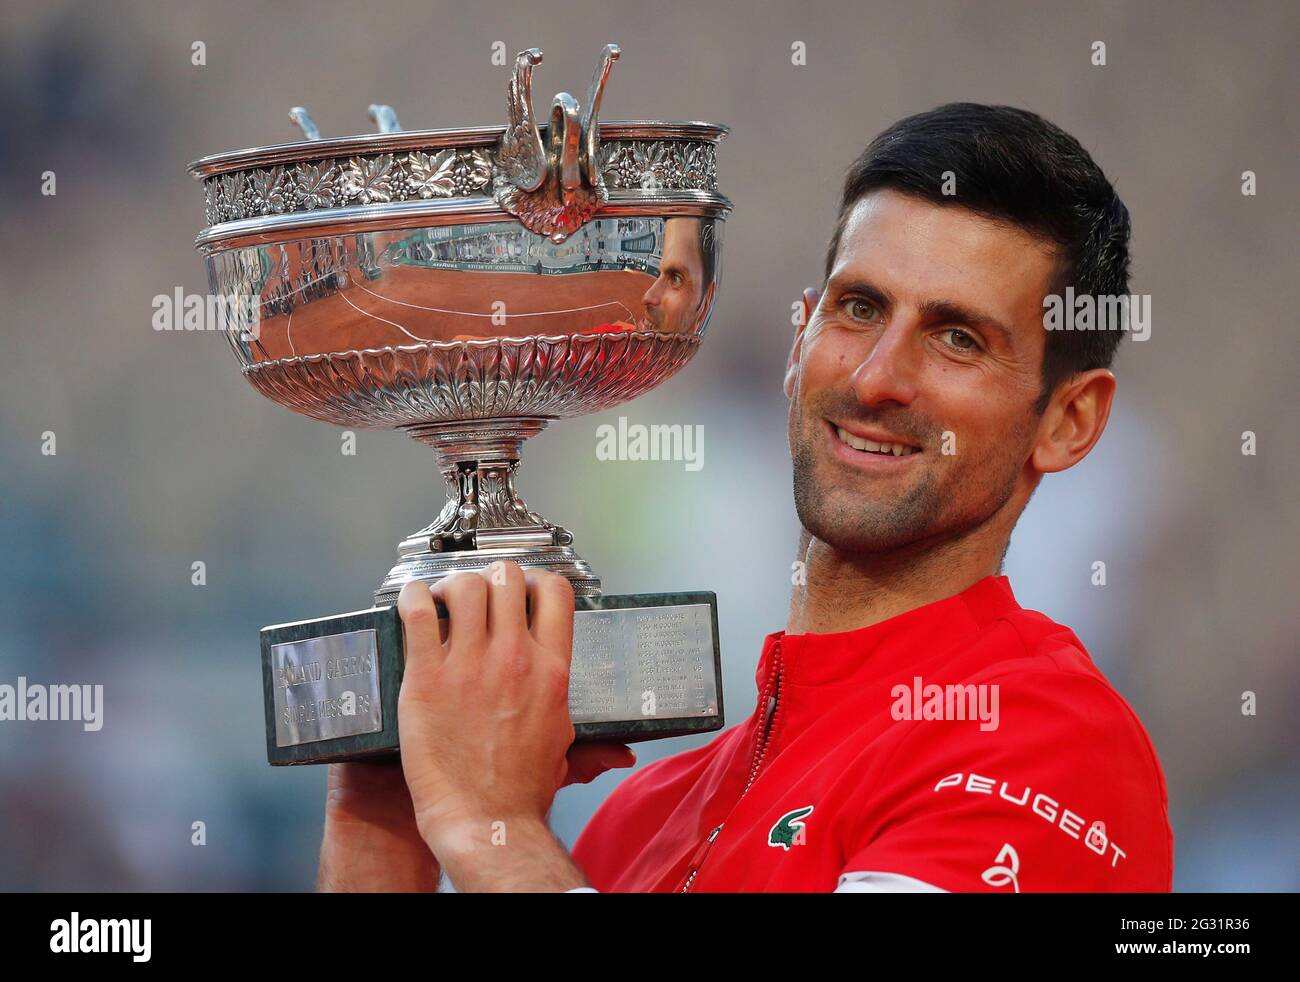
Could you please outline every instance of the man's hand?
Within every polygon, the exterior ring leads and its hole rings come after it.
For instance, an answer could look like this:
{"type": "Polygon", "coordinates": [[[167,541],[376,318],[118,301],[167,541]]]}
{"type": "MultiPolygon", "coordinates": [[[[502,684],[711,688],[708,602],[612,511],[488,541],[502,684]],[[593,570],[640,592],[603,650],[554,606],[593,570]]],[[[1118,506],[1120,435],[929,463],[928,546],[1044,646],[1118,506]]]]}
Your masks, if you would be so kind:
{"type": "Polygon", "coordinates": [[[439,881],[439,865],[418,832],[413,806],[398,759],[389,761],[334,764],[329,766],[324,838],[322,844],[317,889],[323,892],[433,892],[439,881]]]}
{"type": "MultiPolygon", "coordinates": [[[[444,717],[442,729],[422,723],[427,714],[439,711],[426,700],[410,703],[405,683],[399,713],[404,760],[336,764],[329,767],[325,828],[317,887],[322,891],[404,892],[436,890],[440,872],[439,864],[420,831],[411,794],[403,771],[406,760],[421,775],[429,768],[426,758],[462,760],[461,756],[450,757],[445,752],[471,735],[466,723],[452,724],[444,717]]],[[[428,586],[409,584],[398,607],[406,625],[407,677],[444,659],[451,651],[446,621],[439,623],[428,586]],[[429,616],[433,619],[434,634],[427,631],[429,616]]],[[[634,765],[636,756],[625,746],[609,743],[584,743],[571,745],[561,759],[561,785],[589,782],[609,769],[634,765]]],[[[567,664],[571,639],[572,596],[566,581],[558,576],[546,596],[560,601],[554,619],[533,617],[530,635],[559,620],[566,633],[563,647],[566,683],[565,712],[556,726],[561,735],[573,733],[567,713],[567,664]]],[[[500,826],[497,840],[514,846],[511,856],[529,849],[530,838],[560,849],[548,832],[539,836],[535,822],[518,821],[500,826]]],[[[459,810],[432,813],[434,823],[449,831],[459,810]]],[[[522,588],[502,598],[507,602],[518,601],[521,616],[530,585],[525,581],[522,588]]],[[[543,799],[542,822],[555,788],[548,793],[533,790],[534,811],[543,799]]],[[[513,564],[497,573],[500,582],[523,576],[513,564]]],[[[468,625],[474,617],[488,631],[486,607],[461,619],[468,625]]],[[[486,603],[490,583],[479,576],[467,573],[483,587],[477,591],[486,603]]],[[[461,596],[475,597],[473,583],[465,595],[458,585],[454,610],[461,610],[461,596]]],[[[478,711],[473,698],[459,701],[470,715],[478,711]]],[[[500,809],[502,817],[490,820],[508,823],[513,806],[500,809]]],[[[432,681],[427,670],[420,678],[421,693],[432,681]]],[[[447,598],[449,584],[438,589],[438,597],[447,598]]],[[[486,750],[484,745],[470,745],[470,750],[486,750]]],[[[536,748],[526,746],[524,756],[536,748]]]]}
{"type": "Polygon", "coordinates": [[[459,573],[432,586],[409,583],[398,598],[406,635],[406,666],[399,702],[402,764],[420,834],[460,890],[492,889],[545,890],[581,886],[585,881],[545,823],[556,790],[565,783],[589,780],[608,766],[629,766],[635,759],[627,748],[592,747],[568,757],[575,732],[567,710],[574,607],[572,589],[564,577],[537,571],[526,575],[513,563],[499,562],[482,573],[459,573]],[[434,599],[446,604],[450,625],[440,625],[434,599]]]}

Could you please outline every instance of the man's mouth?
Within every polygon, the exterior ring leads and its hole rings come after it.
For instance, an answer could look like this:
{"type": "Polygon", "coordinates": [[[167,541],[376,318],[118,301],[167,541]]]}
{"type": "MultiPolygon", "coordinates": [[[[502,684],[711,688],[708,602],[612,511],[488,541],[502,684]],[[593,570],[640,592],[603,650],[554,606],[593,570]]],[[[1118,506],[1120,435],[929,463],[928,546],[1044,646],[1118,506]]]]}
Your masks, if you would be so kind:
{"type": "Polygon", "coordinates": [[[920,448],[908,443],[881,439],[877,440],[854,434],[836,424],[830,423],[838,439],[842,444],[860,452],[882,456],[902,457],[920,453],[920,448]]]}

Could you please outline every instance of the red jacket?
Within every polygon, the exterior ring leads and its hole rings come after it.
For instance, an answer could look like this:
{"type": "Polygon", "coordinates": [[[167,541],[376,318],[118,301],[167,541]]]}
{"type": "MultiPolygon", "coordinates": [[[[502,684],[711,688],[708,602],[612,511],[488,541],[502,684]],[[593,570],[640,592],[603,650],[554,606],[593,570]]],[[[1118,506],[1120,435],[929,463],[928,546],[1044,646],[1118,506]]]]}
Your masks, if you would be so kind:
{"type": "Polygon", "coordinates": [[[1018,605],[1005,577],[987,577],[962,593],[868,627],[838,634],[768,635],[758,667],[759,703],[748,721],[725,730],[705,746],[652,763],[627,778],[594,815],[572,852],[594,887],[609,891],[833,891],[844,877],[876,873],[906,876],[947,891],[1169,891],[1172,883],[1172,841],[1163,773],[1148,735],[1132,710],[1104,678],[1072,631],[1018,605]]]}

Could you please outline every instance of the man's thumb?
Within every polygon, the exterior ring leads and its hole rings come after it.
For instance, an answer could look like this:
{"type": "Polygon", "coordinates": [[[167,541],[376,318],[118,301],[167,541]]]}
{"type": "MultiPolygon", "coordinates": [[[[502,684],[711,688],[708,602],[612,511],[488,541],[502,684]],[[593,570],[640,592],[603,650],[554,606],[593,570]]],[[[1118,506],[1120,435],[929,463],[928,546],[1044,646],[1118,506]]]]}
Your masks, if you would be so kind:
{"type": "Polygon", "coordinates": [[[610,743],[592,743],[588,744],[575,744],[568,750],[567,759],[568,765],[563,785],[589,782],[609,769],[630,767],[636,763],[636,757],[632,750],[626,746],[610,743]]]}

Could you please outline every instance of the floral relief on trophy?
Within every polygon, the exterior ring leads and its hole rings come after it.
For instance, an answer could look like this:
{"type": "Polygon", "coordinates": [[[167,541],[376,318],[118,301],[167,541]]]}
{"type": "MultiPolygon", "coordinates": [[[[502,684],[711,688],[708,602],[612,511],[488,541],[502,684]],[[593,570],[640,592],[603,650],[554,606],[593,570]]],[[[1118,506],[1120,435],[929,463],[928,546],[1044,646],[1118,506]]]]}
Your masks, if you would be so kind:
{"type": "Polygon", "coordinates": [[[375,157],[354,157],[347,161],[341,172],[341,188],[344,199],[360,204],[385,203],[394,199],[394,162],[391,154],[383,154],[375,157]]]}
{"type": "Polygon", "coordinates": [[[246,213],[265,215],[284,213],[293,209],[293,186],[287,178],[284,167],[278,166],[270,169],[254,171],[248,183],[248,198],[246,205],[246,213]]]}
{"type": "Polygon", "coordinates": [[[456,197],[482,194],[489,185],[493,166],[487,155],[480,150],[466,151],[446,149],[433,153],[413,152],[403,157],[406,197],[426,199],[456,197]]]}
{"type": "MultiPolygon", "coordinates": [[[[494,169],[492,157],[483,149],[447,149],[299,162],[292,170],[279,166],[220,175],[204,182],[205,220],[209,225],[243,219],[362,204],[481,196],[492,192],[494,169]]],[[[601,142],[599,173],[607,191],[659,189],[717,191],[716,147],[708,143],[686,140],[622,140],[601,142]]],[[[545,214],[563,212],[564,202],[553,197],[541,202],[523,203],[522,192],[508,195],[516,205],[545,223],[545,214]]],[[[572,211],[569,225],[581,214],[591,214],[580,207],[572,211]]]]}
{"type": "Polygon", "coordinates": [[[716,169],[716,148],[711,145],[685,141],[651,140],[634,140],[608,144],[602,147],[600,169],[608,189],[717,190],[716,169]]]}

